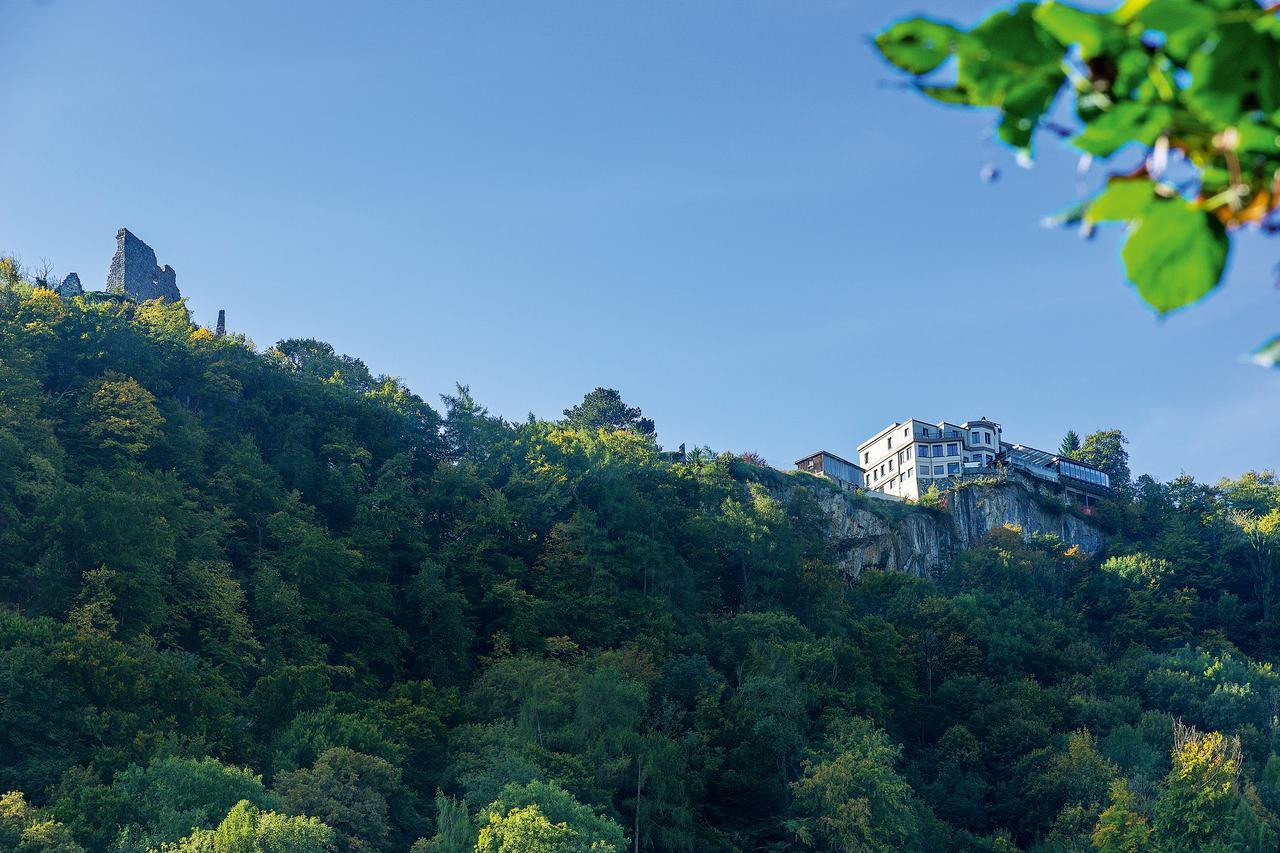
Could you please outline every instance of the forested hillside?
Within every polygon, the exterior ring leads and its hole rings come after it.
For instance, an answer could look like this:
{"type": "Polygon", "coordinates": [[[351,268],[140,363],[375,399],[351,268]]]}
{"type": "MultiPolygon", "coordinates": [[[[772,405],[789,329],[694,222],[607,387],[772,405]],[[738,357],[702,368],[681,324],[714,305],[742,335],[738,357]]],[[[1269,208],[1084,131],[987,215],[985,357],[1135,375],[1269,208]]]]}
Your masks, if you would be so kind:
{"type": "Polygon", "coordinates": [[[1280,485],[1270,472],[1212,485],[1139,479],[1099,515],[1114,534],[1109,553],[1087,557],[1053,540],[999,530],[932,580],[871,571],[849,586],[835,568],[810,478],[778,497],[747,462],[702,450],[679,462],[661,456],[652,423],[608,393],[595,392],[560,420],[503,421],[459,388],[437,411],[401,384],[314,340],[284,341],[267,350],[193,326],[183,305],[90,295],[69,300],[24,283],[11,268],[0,294],[0,793],[0,849],[28,851],[501,851],[1276,850],[1280,842],[1280,631],[1280,485]]]}

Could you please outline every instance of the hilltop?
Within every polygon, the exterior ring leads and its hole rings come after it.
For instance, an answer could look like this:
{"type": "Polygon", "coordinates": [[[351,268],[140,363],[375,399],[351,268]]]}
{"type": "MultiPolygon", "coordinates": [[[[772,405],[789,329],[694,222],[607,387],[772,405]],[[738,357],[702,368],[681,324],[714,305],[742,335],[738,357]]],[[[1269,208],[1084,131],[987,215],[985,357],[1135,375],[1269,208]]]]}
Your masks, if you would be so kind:
{"type": "Polygon", "coordinates": [[[659,450],[654,424],[603,388],[557,418],[510,422],[487,411],[463,385],[436,409],[401,383],[316,340],[286,340],[262,352],[232,330],[222,336],[192,323],[184,302],[56,292],[24,282],[10,263],[0,288],[0,792],[0,849],[42,851],[243,850],[1014,850],[1143,849],[1275,849],[1280,802],[1276,603],[1280,484],[1266,471],[1213,485],[1139,478],[1090,518],[1048,508],[1017,484],[979,484],[951,493],[945,508],[852,497],[811,475],[785,474],[700,448],[676,458],[659,450]]]}

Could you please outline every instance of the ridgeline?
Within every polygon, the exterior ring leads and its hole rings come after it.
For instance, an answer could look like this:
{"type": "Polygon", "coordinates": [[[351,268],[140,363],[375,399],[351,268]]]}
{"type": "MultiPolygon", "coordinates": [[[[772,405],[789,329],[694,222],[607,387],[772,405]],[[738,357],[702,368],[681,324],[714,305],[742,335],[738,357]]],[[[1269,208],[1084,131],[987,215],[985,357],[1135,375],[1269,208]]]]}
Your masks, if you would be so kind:
{"type": "Polygon", "coordinates": [[[1086,850],[1276,850],[1280,823],[1280,678],[1271,666],[1280,652],[1280,485],[1265,471],[1214,485],[1139,477],[1089,519],[1090,543],[1063,542],[1073,534],[1001,527],[993,492],[956,496],[946,509],[852,503],[809,475],[783,475],[701,448],[674,460],[657,446],[654,424],[603,388],[558,420],[507,421],[491,414],[462,386],[436,410],[400,383],[315,340],[285,340],[262,352],[241,336],[193,326],[183,301],[137,302],[123,294],[69,294],[31,285],[6,260],[0,286],[0,793],[0,849],[30,851],[379,851],[1086,850]],[[879,556],[899,530],[931,524],[950,537],[917,566],[879,556]]]}

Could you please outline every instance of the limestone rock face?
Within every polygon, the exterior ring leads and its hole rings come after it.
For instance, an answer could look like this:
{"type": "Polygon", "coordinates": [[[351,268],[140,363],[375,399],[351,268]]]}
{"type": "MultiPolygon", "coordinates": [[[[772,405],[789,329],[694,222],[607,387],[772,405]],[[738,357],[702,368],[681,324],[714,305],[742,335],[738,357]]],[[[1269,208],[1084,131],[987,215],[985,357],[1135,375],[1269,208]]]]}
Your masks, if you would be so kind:
{"type": "Polygon", "coordinates": [[[1058,508],[1031,489],[1016,482],[1008,482],[1001,485],[963,489],[950,495],[949,514],[961,548],[969,547],[992,529],[1008,524],[1018,526],[1025,532],[1044,533],[1056,536],[1066,544],[1077,546],[1086,553],[1096,553],[1105,546],[1107,537],[1100,528],[1072,513],[1058,508]]]}
{"type": "Polygon", "coordinates": [[[75,272],[70,272],[55,289],[58,294],[64,298],[68,298],[83,294],[83,288],[80,280],[78,276],[75,272]]]}
{"type": "Polygon", "coordinates": [[[1107,536],[1102,529],[1053,502],[1026,484],[1013,479],[996,484],[976,486],[949,493],[947,510],[937,511],[899,504],[881,504],[834,489],[815,489],[815,496],[829,519],[828,534],[842,572],[850,581],[857,578],[868,568],[903,572],[922,577],[935,577],[953,555],[977,544],[989,531],[1007,525],[1017,525],[1025,533],[1053,534],[1069,545],[1075,545],[1087,553],[1096,553],[1105,547],[1107,536]]]}
{"type": "Polygon", "coordinates": [[[122,227],[117,234],[117,249],[111,263],[106,289],[110,293],[124,294],[138,301],[160,298],[171,301],[176,301],[181,298],[176,283],[176,273],[169,265],[159,267],[154,250],[126,229],[122,227]]]}

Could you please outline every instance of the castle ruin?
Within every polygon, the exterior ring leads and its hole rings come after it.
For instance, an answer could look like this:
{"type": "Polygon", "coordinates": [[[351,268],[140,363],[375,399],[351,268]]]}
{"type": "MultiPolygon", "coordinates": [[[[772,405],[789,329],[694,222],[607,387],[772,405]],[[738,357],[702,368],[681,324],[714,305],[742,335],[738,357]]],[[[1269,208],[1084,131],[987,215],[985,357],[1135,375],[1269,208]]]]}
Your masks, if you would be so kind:
{"type": "MultiPolygon", "coordinates": [[[[176,283],[176,272],[169,265],[159,266],[153,249],[126,228],[121,228],[117,233],[117,249],[112,259],[105,289],[106,293],[127,297],[138,302],[159,299],[176,302],[182,298],[176,283]]],[[[72,271],[59,283],[52,286],[61,297],[69,299],[85,293],[78,275],[72,271]]],[[[219,338],[227,336],[225,310],[219,310],[214,335],[219,338]]]]}
{"type": "Polygon", "coordinates": [[[176,282],[176,272],[169,265],[159,266],[155,253],[150,247],[125,228],[121,228],[117,234],[117,248],[112,260],[106,286],[107,292],[126,295],[139,302],[157,298],[174,301],[181,298],[176,282]]]}
{"type": "Polygon", "coordinates": [[[83,288],[79,276],[74,272],[70,272],[55,289],[61,297],[68,299],[83,294],[83,288]]]}

